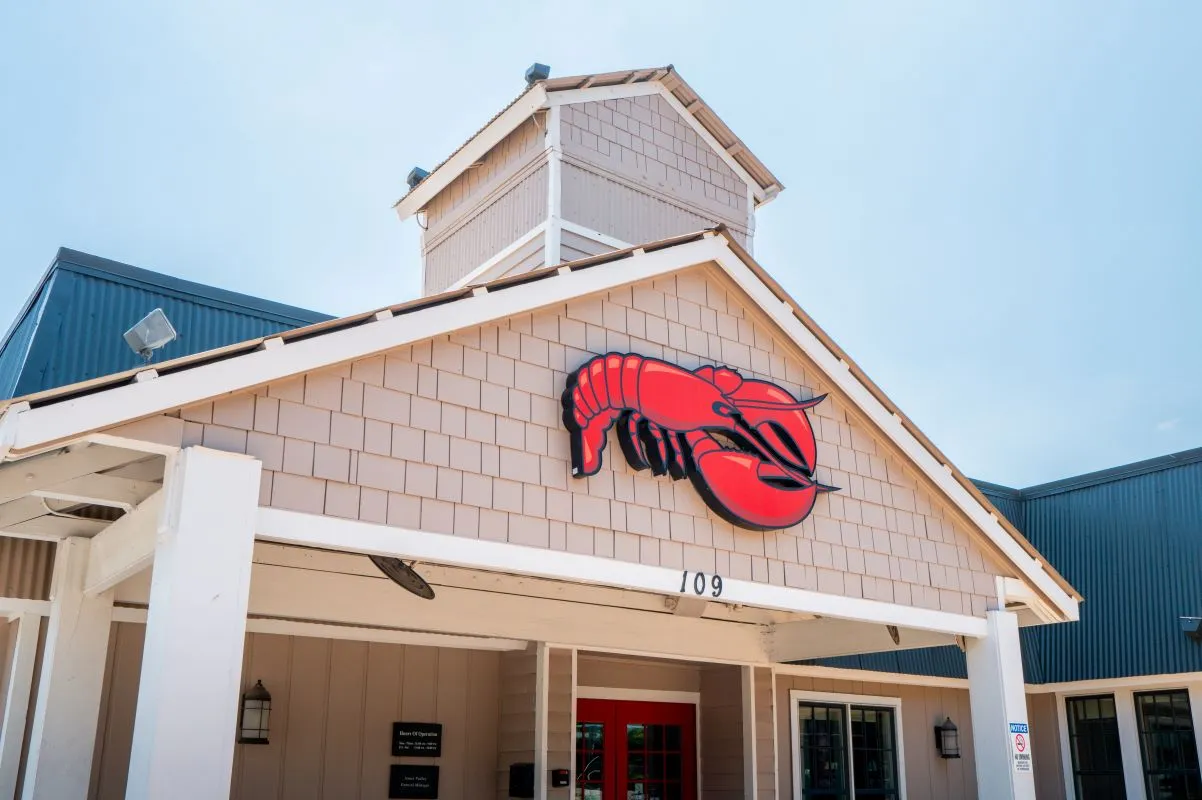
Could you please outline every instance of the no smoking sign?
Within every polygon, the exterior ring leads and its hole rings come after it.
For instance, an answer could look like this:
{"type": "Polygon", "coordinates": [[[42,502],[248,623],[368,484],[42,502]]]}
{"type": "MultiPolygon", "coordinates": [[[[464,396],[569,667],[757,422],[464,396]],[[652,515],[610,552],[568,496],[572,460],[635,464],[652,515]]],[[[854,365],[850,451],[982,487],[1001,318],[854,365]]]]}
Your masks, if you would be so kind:
{"type": "Polygon", "coordinates": [[[1032,771],[1031,755],[1029,751],[1029,729],[1027,723],[1009,722],[1009,731],[1012,747],[1012,760],[1014,772],[1024,773],[1032,771]]]}

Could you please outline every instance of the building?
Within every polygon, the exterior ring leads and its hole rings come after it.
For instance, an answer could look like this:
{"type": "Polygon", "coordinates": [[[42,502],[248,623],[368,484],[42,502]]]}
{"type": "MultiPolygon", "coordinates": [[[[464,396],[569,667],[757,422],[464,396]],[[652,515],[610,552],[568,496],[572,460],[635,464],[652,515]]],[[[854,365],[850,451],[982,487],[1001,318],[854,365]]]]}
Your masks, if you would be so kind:
{"type": "Polygon", "coordinates": [[[977,486],[962,475],[752,259],[755,209],[783,187],[672,68],[538,80],[436,169],[414,173],[398,214],[422,216],[425,298],[292,331],[309,313],[242,298],[263,324],[278,325],[220,347],[51,388],[8,403],[0,420],[0,551],[10,628],[0,793],[34,797],[617,797],[1007,797],[1064,796],[1056,694],[1077,694],[1063,682],[1033,693],[1019,641],[1049,641],[1091,608],[1036,547],[1063,552],[1082,516],[1071,502],[1043,541],[1024,538],[1043,495],[977,486]],[[238,703],[259,702],[258,681],[271,693],[267,730],[252,730],[238,703]],[[954,718],[960,743],[939,742],[938,725],[954,718]],[[902,666],[946,661],[959,675],[902,666]]]}

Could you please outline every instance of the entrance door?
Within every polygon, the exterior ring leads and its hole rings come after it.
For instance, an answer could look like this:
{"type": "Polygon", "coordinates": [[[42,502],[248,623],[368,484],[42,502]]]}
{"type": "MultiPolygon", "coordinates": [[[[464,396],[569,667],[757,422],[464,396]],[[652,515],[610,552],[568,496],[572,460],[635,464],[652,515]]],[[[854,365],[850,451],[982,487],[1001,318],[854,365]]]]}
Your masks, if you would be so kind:
{"type": "Polygon", "coordinates": [[[580,699],[577,705],[575,800],[696,800],[696,721],[694,705],[683,704],[580,699]]]}

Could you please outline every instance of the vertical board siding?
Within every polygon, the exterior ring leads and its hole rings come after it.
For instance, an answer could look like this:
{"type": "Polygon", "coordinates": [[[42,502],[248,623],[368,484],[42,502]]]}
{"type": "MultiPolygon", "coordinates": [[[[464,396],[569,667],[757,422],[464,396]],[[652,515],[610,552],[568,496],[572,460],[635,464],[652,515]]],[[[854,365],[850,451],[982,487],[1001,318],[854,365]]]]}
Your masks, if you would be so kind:
{"type": "Polygon", "coordinates": [[[565,262],[602,254],[615,250],[610,246],[568,230],[562,230],[561,235],[561,254],[560,261],[565,262]]]}
{"type": "MultiPolygon", "coordinates": [[[[564,649],[551,649],[549,653],[548,751],[547,769],[569,769],[574,758],[575,732],[572,726],[572,701],[574,676],[572,670],[572,651],[564,649]]],[[[548,788],[548,797],[552,800],[568,800],[572,795],[572,787],[556,789],[548,788]]]]}
{"type": "Polygon", "coordinates": [[[506,190],[488,205],[441,237],[428,237],[424,254],[424,292],[430,294],[446,289],[528,232],[547,217],[547,166],[543,163],[506,190]]]}
{"type": "Polygon", "coordinates": [[[904,763],[907,793],[912,800],[935,798],[942,800],[977,800],[977,791],[968,692],[964,690],[777,675],[778,707],[776,725],[779,771],[778,793],[781,798],[793,797],[793,763],[792,716],[795,712],[788,693],[792,690],[901,698],[901,730],[899,734],[904,746],[904,763]],[[942,759],[935,752],[933,731],[948,716],[959,726],[962,757],[958,759],[942,759]]]}
{"type": "Polygon", "coordinates": [[[55,542],[11,537],[0,537],[0,596],[26,599],[45,600],[49,597],[55,550],[55,542]]]}
{"type": "Polygon", "coordinates": [[[647,96],[572,104],[561,107],[561,143],[564,153],[663,194],[709,218],[746,228],[748,213],[748,187],[677,111],[662,96],[647,96]]]}
{"type": "MultiPolygon", "coordinates": [[[[499,657],[496,653],[249,633],[247,640],[243,683],[247,688],[260,679],[272,694],[270,744],[236,746],[230,797],[240,800],[335,800],[386,797],[390,763],[436,763],[440,765],[440,798],[472,800],[494,794],[495,779],[499,657]],[[444,727],[443,756],[439,759],[394,759],[389,746],[393,721],[440,722],[444,727]]],[[[125,623],[113,625],[91,800],[117,800],[124,797],[145,626],[125,623]]]]}
{"type": "Polygon", "coordinates": [[[1065,783],[1061,755],[1060,733],[1057,710],[1059,704],[1065,702],[1052,693],[1028,694],[1027,700],[1032,759],[1036,788],[1036,795],[1039,800],[1065,800],[1065,783]]]}
{"type": "MultiPolygon", "coordinates": [[[[725,221],[634,186],[613,176],[603,174],[565,159],[562,168],[562,215],[565,219],[632,244],[639,244],[709,228],[725,221]]],[[[728,222],[733,236],[742,244],[746,243],[745,226],[736,226],[728,222]]]]}
{"type": "Polygon", "coordinates": [[[545,124],[540,113],[538,119],[531,117],[503,139],[481,158],[477,165],[465,170],[432,199],[425,208],[428,238],[438,237],[461,222],[469,211],[478,203],[528,166],[544,148],[545,124]]]}
{"type": "Polygon", "coordinates": [[[742,692],[739,666],[714,665],[701,668],[700,733],[701,782],[706,800],[744,800],[742,692]]]}
{"type": "Polygon", "coordinates": [[[773,671],[769,668],[754,668],[754,690],[756,753],[757,789],[758,800],[773,800],[776,796],[774,783],[776,779],[775,760],[775,742],[776,712],[773,702],[773,671]]]}
{"type": "Polygon", "coordinates": [[[545,235],[539,235],[498,262],[471,283],[479,284],[503,277],[528,272],[544,265],[545,261],[545,235]]]}
{"type": "Polygon", "coordinates": [[[497,800],[505,800],[508,796],[508,774],[510,764],[534,762],[535,749],[535,701],[537,658],[535,652],[508,652],[501,655],[500,665],[499,710],[499,735],[495,790],[497,800]]]}

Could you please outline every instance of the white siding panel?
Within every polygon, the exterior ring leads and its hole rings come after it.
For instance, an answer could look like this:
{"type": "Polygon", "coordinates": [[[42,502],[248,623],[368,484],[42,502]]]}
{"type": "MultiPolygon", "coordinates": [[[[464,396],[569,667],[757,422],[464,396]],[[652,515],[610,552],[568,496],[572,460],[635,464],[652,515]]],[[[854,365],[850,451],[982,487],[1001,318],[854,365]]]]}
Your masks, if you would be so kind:
{"type": "Polygon", "coordinates": [[[544,163],[459,227],[431,244],[424,254],[424,291],[428,294],[440,291],[452,285],[541,222],[547,215],[547,168],[544,163]]]}
{"type": "MultiPolygon", "coordinates": [[[[691,211],[676,203],[632,187],[625,182],[569,162],[565,159],[562,171],[564,183],[562,197],[564,218],[588,228],[633,244],[645,243],[713,227],[724,221],[714,215],[706,216],[698,210],[691,211]]],[[[732,233],[741,244],[746,242],[745,230],[731,226],[732,233]]]]}
{"type": "Polygon", "coordinates": [[[561,256],[560,261],[565,262],[602,254],[612,252],[615,248],[565,229],[561,234],[561,256]]]}

